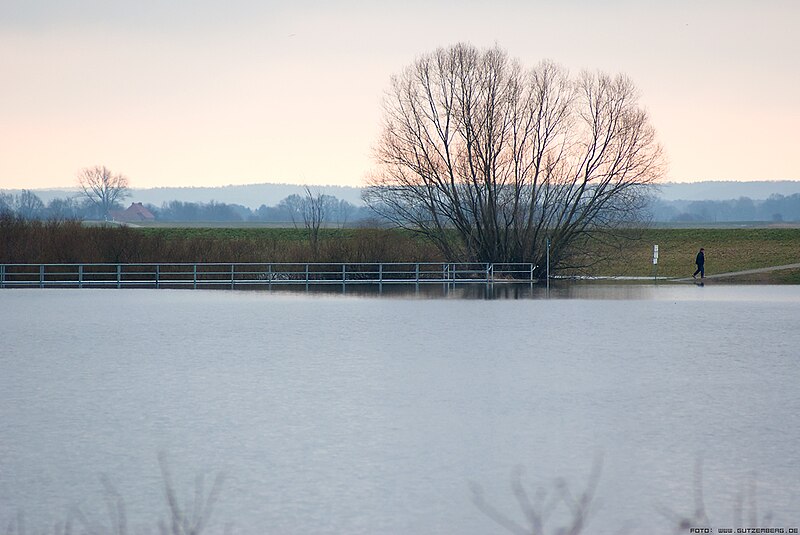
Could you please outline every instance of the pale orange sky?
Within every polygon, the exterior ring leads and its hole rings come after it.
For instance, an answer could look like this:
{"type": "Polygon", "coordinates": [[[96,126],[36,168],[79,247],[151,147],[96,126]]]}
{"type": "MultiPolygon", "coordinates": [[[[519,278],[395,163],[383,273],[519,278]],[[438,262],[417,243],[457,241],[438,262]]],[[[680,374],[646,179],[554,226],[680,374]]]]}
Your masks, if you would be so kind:
{"type": "Polygon", "coordinates": [[[529,67],[547,57],[575,71],[585,68],[627,73],[636,83],[670,162],[668,181],[800,179],[800,160],[796,158],[800,117],[800,31],[800,1],[643,1],[535,0],[495,2],[416,0],[402,2],[210,0],[139,1],[89,0],[2,0],[0,16],[0,189],[73,186],[78,169],[100,163],[129,176],[132,187],[199,186],[269,182],[359,185],[373,166],[370,150],[378,133],[381,97],[392,76],[422,53],[464,40],[483,47],[497,43],[529,67]]]}

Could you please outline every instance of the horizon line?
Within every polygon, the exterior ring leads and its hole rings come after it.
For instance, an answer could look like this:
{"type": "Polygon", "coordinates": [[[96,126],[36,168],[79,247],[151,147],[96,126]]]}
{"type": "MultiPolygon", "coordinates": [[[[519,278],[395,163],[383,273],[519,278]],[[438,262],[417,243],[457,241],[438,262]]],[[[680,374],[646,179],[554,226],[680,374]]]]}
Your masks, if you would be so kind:
{"type": "MultiPolygon", "coordinates": [[[[253,182],[247,183],[212,185],[173,185],[137,187],[133,186],[127,189],[132,190],[180,189],[216,189],[267,185],[327,188],[343,188],[362,189],[367,186],[362,186],[342,184],[306,184],[294,182],[253,182]]],[[[685,185],[707,183],[757,183],[800,182],[800,178],[782,178],[780,179],[748,179],[744,180],[730,179],[673,180],[656,183],[655,186],[675,184],[685,185]]],[[[78,186],[70,185],[68,186],[51,186],[30,188],[18,187],[0,187],[0,191],[19,191],[23,190],[34,191],[65,190],[63,191],[80,190],[78,186]]]]}

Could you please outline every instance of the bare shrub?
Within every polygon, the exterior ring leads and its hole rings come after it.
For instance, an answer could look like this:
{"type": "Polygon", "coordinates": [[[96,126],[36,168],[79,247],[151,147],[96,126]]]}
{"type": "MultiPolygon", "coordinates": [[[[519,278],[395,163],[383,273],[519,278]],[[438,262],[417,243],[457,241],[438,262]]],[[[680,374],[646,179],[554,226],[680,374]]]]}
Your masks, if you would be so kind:
{"type": "Polygon", "coordinates": [[[89,227],[76,220],[26,221],[11,214],[2,214],[0,218],[0,263],[127,263],[208,262],[231,263],[256,262],[362,262],[390,262],[439,261],[442,257],[433,244],[409,233],[397,230],[364,228],[354,229],[321,229],[316,243],[312,243],[303,233],[277,240],[273,231],[234,233],[234,237],[223,237],[212,232],[195,234],[188,234],[181,231],[151,232],[140,229],[104,225],[89,227]]]}

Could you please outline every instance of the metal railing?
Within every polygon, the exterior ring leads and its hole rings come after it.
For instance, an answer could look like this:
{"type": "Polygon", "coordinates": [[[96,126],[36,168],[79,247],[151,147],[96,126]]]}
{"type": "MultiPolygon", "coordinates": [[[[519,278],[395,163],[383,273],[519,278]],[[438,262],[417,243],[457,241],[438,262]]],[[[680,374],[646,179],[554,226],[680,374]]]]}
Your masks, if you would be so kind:
{"type": "Polygon", "coordinates": [[[0,264],[0,288],[191,288],[195,289],[222,288],[232,289],[249,287],[270,289],[274,286],[301,286],[306,288],[321,285],[376,285],[380,288],[384,285],[465,284],[536,283],[534,264],[448,263],[404,263],[115,263],[27,264],[0,264]]]}

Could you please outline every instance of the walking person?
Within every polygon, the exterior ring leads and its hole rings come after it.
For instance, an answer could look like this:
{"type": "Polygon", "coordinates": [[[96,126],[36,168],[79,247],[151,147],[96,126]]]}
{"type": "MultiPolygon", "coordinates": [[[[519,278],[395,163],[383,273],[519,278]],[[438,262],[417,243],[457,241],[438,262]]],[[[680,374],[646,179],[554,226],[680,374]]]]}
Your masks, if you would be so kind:
{"type": "Polygon", "coordinates": [[[695,262],[697,269],[693,274],[693,278],[696,278],[698,272],[703,280],[704,276],[704,248],[700,248],[699,252],[697,254],[695,262]]]}

